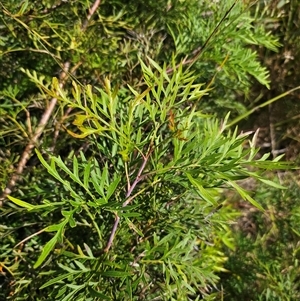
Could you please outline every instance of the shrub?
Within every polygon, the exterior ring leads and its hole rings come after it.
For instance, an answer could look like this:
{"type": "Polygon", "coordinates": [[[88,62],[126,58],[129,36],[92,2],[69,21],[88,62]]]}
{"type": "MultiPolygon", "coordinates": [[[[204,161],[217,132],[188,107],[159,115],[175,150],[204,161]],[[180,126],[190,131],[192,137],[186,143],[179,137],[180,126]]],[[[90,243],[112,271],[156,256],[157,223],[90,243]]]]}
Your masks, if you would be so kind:
{"type": "Polygon", "coordinates": [[[222,249],[223,244],[234,250],[232,236],[228,223],[237,215],[225,205],[221,192],[225,189],[235,189],[242,197],[258,208],[263,207],[236,181],[251,177],[278,188],[283,187],[262,177],[263,170],[288,167],[278,158],[268,162],[268,155],[256,160],[255,137],[247,148],[246,142],[250,133],[240,133],[227,125],[229,114],[222,120],[211,114],[216,106],[207,104],[211,99],[223,106],[231,106],[224,98],[231,99],[234,91],[250,86],[250,75],[267,85],[267,72],[256,60],[256,54],[247,48],[248,44],[263,43],[275,50],[276,40],[255,27],[243,5],[235,2],[219,7],[209,1],[192,1],[188,7],[181,2],[150,1],[145,11],[139,1],[102,3],[94,18],[87,2],[25,1],[21,3],[2,4],[2,18],[5,23],[1,61],[8,68],[2,72],[1,96],[3,100],[1,142],[6,148],[2,154],[4,166],[10,166],[19,159],[17,170],[2,170],[3,181],[9,179],[4,195],[14,188],[16,179],[22,174],[22,183],[1,209],[3,220],[1,228],[3,239],[0,258],[3,271],[3,297],[15,300],[107,300],[186,300],[190,298],[212,300],[218,296],[218,272],[223,271],[226,257],[222,249]],[[36,155],[27,162],[34,147],[36,155]],[[27,145],[20,159],[18,156],[25,144],[27,145]],[[53,77],[61,67],[62,71],[58,77],[53,77]],[[226,85],[231,85],[233,89],[225,89],[226,85]]]}
{"type": "Polygon", "coordinates": [[[255,199],[259,201],[266,209],[265,213],[249,208],[244,212],[233,234],[236,251],[232,252],[228,248],[225,252],[229,259],[225,264],[225,267],[230,273],[224,273],[221,278],[226,292],[223,300],[298,300],[300,295],[299,278],[299,207],[295,201],[299,196],[299,186],[295,176],[289,173],[282,177],[289,187],[281,193],[263,185],[258,186],[255,193],[255,199]]]}

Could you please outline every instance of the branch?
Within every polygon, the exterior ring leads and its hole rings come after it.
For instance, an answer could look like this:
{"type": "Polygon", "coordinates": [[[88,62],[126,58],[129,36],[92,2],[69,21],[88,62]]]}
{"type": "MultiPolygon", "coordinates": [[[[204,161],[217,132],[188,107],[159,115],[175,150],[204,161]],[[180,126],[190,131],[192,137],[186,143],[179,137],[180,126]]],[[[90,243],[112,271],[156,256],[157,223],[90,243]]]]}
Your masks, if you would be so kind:
{"type": "Polygon", "coordinates": [[[85,31],[88,25],[89,20],[90,20],[96,11],[99,6],[101,2],[101,0],[96,0],[93,5],[89,10],[89,13],[83,25],[82,26],[82,31],[85,31]]]}
{"type": "MultiPolygon", "coordinates": [[[[0,197],[0,208],[3,204],[3,201],[6,199],[7,195],[11,194],[12,191],[20,177],[27,163],[31,156],[32,151],[39,141],[39,139],[45,128],[50,118],[55,107],[57,102],[57,98],[53,97],[51,100],[49,106],[45,109],[44,113],[41,118],[37,128],[26,147],[22,154],[17,167],[15,171],[12,175],[1,196],[0,197]]],[[[70,75],[69,70],[70,66],[70,62],[68,61],[63,64],[63,68],[62,72],[59,78],[60,82],[60,86],[62,89],[66,81],[70,75]]],[[[94,13],[95,13],[101,2],[101,0],[96,0],[93,5],[90,9],[87,18],[82,27],[82,31],[85,31],[88,25],[89,20],[91,19],[94,13]]]]}
{"type": "Polygon", "coordinates": [[[171,73],[174,72],[174,69],[176,70],[180,65],[184,66],[185,65],[189,65],[188,68],[189,68],[195,63],[202,53],[204,49],[205,49],[212,38],[216,33],[219,28],[224,21],[237,3],[237,0],[232,4],[232,5],[226,12],[222,18],[214,29],[206,40],[202,46],[198,47],[191,52],[192,56],[189,60],[188,57],[188,55],[185,57],[181,63],[175,66],[175,68],[171,68],[167,69],[166,71],[167,73],[171,73]]]}
{"type": "MultiPolygon", "coordinates": [[[[33,148],[37,145],[39,138],[43,132],[43,131],[49,120],[57,102],[57,98],[52,98],[49,105],[42,116],[34,134],[31,138],[24,151],[22,154],[17,167],[6,187],[3,192],[0,199],[0,206],[2,206],[4,199],[11,193],[24,169],[27,163],[30,158],[33,148]]],[[[64,69],[60,76],[60,87],[63,88],[65,81],[68,77],[68,72],[70,64],[68,61],[64,65],[64,69]]]]}
{"type": "MultiPolygon", "coordinates": [[[[128,190],[126,196],[126,200],[122,205],[122,207],[126,207],[133,199],[133,197],[130,198],[130,196],[138,183],[139,183],[141,179],[143,179],[142,173],[145,168],[153,149],[152,149],[151,145],[146,156],[144,156],[143,162],[134,181],[132,185],[129,185],[130,188],[128,190]]],[[[105,253],[107,253],[111,247],[111,246],[113,242],[118,225],[120,221],[120,217],[116,214],[115,222],[112,229],[109,239],[106,246],[104,250],[105,253]]]]}

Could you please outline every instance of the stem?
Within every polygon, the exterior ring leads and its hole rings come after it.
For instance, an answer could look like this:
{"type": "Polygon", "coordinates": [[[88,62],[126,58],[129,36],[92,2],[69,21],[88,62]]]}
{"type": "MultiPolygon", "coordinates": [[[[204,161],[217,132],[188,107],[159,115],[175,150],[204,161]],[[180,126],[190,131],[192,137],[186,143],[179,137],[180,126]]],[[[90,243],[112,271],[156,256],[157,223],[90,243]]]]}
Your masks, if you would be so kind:
{"type": "Polygon", "coordinates": [[[236,0],[228,10],[219,22],[206,40],[203,45],[197,48],[192,51],[192,56],[189,60],[188,57],[188,55],[185,57],[181,63],[175,66],[175,68],[172,68],[172,67],[166,70],[167,74],[171,73],[181,65],[183,66],[185,65],[189,65],[188,68],[188,69],[195,63],[202,53],[204,49],[205,49],[212,38],[216,33],[224,21],[237,3],[237,0],[236,0]]]}
{"type": "Polygon", "coordinates": [[[84,210],[86,211],[92,222],[98,234],[100,242],[102,241],[102,237],[101,232],[98,226],[98,225],[95,220],[93,216],[89,210],[87,206],[83,206],[84,210]]]}
{"type": "Polygon", "coordinates": [[[112,229],[109,239],[105,248],[104,251],[106,253],[108,252],[113,242],[115,235],[120,219],[121,218],[117,215],[116,214],[115,222],[112,229]]]}
{"type": "MultiPolygon", "coordinates": [[[[39,141],[39,139],[43,132],[56,106],[57,100],[56,96],[51,99],[49,106],[45,109],[44,113],[41,118],[37,128],[22,154],[17,167],[15,171],[12,175],[8,183],[2,193],[0,197],[0,208],[3,204],[3,201],[6,199],[7,195],[11,194],[12,191],[20,177],[27,163],[31,156],[32,151],[39,141]]],[[[68,61],[63,64],[62,71],[59,78],[60,82],[59,87],[63,88],[66,81],[70,75],[69,70],[70,66],[70,62],[68,61]]],[[[86,29],[89,21],[92,17],[94,13],[95,13],[101,2],[101,0],[96,0],[90,9],[87,17],[81,29],[83,33],[86,29]]],[[[21,22],[21,24],[27,28],[25,24],[21,22]]]]}
{"type": "MultiPolygon", "coordinates": [[[[142,176],[143,171],[145,168],[151,153],[152,153],[152,148],[151,145],[146,156],[142,156],[144,157],[143,162],[134,181],[132,185],[128,185],[129,188],[126,195],[126,200],[122,205],[122,207],[126,207],[133,199],[133,197],[129,198],[136,186],[143,177],[142,176]]],[[[107,253],[111,247],[114,239],[117,228],[120,221],[120,217],[116,214],[115,222],[114,224],[108,241],[106,246],[104,250],[105,253],[107,253]]],[[[139,193],[135,195],[135,196],[139,194],[139,193]]]]}

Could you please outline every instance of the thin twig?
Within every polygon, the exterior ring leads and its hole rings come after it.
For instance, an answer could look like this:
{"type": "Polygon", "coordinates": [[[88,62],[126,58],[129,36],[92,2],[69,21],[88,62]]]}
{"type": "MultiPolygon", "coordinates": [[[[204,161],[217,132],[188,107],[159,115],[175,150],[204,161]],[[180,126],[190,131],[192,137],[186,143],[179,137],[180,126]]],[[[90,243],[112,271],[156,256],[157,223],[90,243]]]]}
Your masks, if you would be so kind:
{"type": "MultiPolygon", "coordinates": [[[[55,107],[57,102],[57,98],[52,98],[49,105],[46,109],[43,115],[34,134],[31,138],[22,155],[19,161],[18,165],[9,182],[4,190],[0,199],[0,207],[2,204],[4,199],[11,193],[24,169],[27,163],[30,158],[33,148],[36,146],[43,131],[48,122],[55,107]]],[[[64,64],[64,69],[60,76],[60,87],[63,87],[64,83],[68,76],[69,62],[64,64]]]]}
{"type": "Polygon", "coordinates": [[[188,55],[185,57],[181,63],[175,66],[175,68],[172,68],[172,67],[166,70],[167,73],[171,73],[175,70],[181,65],[183,66],[185,65],[189,65],[188,68],[190,68],[197,60],[202,53],[204,49],[205,49],[212,38],[216,33],[219,28],[224,21],[237,3],[237,0],[232,4],[232,5],[226,12],[222,18],[214,29],[204,43],[204,44],[197,48],[193,50],[191,54],[193,56],[189,59],[188,60],[188,55]]]}
{"type": "Polygon", "coordinates": [[[106,253],[108,252],[113,242],[115,235],[120,219],[120,218],[116,213],[115,218],[115,222],[112,229],[109,239],[105,248],[104,251],[106,253]]]}
{"type": "Polygon", "coordinates": [[[273,158],[273,160],[276,156],[276,152],[278,143],[277,144],[276,137],[276,132],[273,120],[274,120],[273,113],[273,109],[272,111],[273,106],[271,103],[268,108],[269,114],[269,125],[270,133],[271,147],[271,151],[273,158]]]}
{"type": "MultiPolygon", "coordinates": [[[[32,151],[39,141],[39,139],[44,130],[44,129],[48,122],[57,103],[57,98],[53,97],[51,100],[49,106],[45,110],[44,114],[42,116],[37,128],[35,132],[31,138],[24,151],[22,154],[17,167],[10,179],[0,198],[0,208],[3,204],[3,202],[6,198],[12,191],[15,186],[27,163],[31,156],[32,151]]],[[[70,66],[70,62],[68,61],[63,64],[62,72],[59,79],[60,81],[60,86],[62,89],[66,81],[70,75],[69,70],[70,66]]],[[[90,9],[87,18],[82,27],[82,33],[86,30],[89,21],[92,17],[98,8],[102,0],[96,0],[90,9]]]]}
{"type": "MultiPolygon", "coordinates": [[[[145,156],[142,164],[139,170],[135,180],[128,191],[126,195],[126,200],[129,197],[136,186],[141,179],[141,176],[144,169],[148,161],[151,151],[151,149],[146,156],[145,156]]],[[[124,207],[128,204],[124,205],[123,203],[123,207],[124,207]]]]}
{"type": "MultiPolygon", "coordinates": [[[[64,122],[68,117],[72,111],[74,109],[71,107],[69,107],[61,118],[57,123],[55,127],[54,135],[53,137],[53,141],[52,145],[50,149],[53,153],[54,152],[60,131],[62,126],[64,122]]],[[[79,62],[71,69],[70,74],[73,76],[78,68],[79,68],[82,63],[83,62],[79,62]]]]}
{"type": "MultiPolygon", "coordinates": [[[[144,156],[143,162],[134,181],[132,185],[129,185],[130,188],[128,190],[126,196],[126,200],[122,205],[122,207],[126,207],[132,200],[134,198],[130,198],[130,196],[137,185],[143,177],[142,174],[145,168],[153,149],[152,150],[152,146],[151,145],[146,156],[144,156]]],[[[109,239],[104,250],[105,253],[107,253],[111,247],[111,246],[113,242],[118,225],[120,221],[120,217],[116,214],[114,223],[109,239]]]]}
{"type": "Polygon", "coordinates": [[[86,27],[87,28],[89,20],[90,20],[98,8],[101,2],[101,0],[96,0],[93,5],[89,10],[89,13],[83,25],[82,26],[82,31],[85,31],[86,27]]]}
{"type": "MultiPolygon", "coordinates": [[[[269,125],[270,133],[271,147],[271,151],[273,158],[274,160],[279,153],[285,153],[285,149],[282,150],[278,149],[278,143],[276,138],[275,119],[273,109],[274,109],[273,104],[270,104],[268,108],[269,112],[269,125]]],[[[281,174],[278,170],[277,173],[277,174],[280,184],[282,184],[284,183],[282,173],[281,174]]]]}
{"type": "Polygon", "coordinates": [[[13,247],[15,248],[24,243],[33,237],[38,235],[45,231],[47,229],[45,228],[43,229],[41,229],[41,230],[30,235],[21,241],[16,245],[13,247]]]}

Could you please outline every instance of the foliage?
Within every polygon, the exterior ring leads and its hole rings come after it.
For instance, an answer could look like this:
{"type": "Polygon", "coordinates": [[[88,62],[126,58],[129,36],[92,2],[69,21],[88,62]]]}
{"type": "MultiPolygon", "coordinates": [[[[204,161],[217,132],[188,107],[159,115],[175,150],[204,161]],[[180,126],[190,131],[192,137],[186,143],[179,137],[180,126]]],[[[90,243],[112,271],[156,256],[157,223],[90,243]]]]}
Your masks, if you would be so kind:
{"type": "Polygon", "coordinates": [[[163,300],[215,299],[221,297],[218,273],[223,271],[227,259],[223,246],[235,250],[230,224],[236,216],[222,195],[223,190],[234,190],[245,200],[262,210],[262,205],[253,198],[251,193],[240,186],[238,181],[250,177],[277,188],[284,187],[264,178],[264,171],[289,167],[279,157],[271,161],[267,154],[257,160],[256,136],[247,144],[249,133],[240,133],[228,126],[229,113],[221,120],[215,117],[234,107],[241,113],[244,107],[233,101],[233,94],[248,89],[253,78],[266,85],[268,81],[266,69],[259,64],[255,52],[247,46],[260,44],[275,51],[279,43],[259,25],[242,2],[190,1],[188,5],[182,1],[109,1],[103,1],[94,16],[87,22],[92,4],[87,1],[26,1],[19,2],[1,1],[1,62],[4,67],[0,72],[1,122],[1,186],[5,188],[7,181],[15,171],[11,166],[19,161],[20,152],[30,144],[35,151],[22,175],[22,182],[1,209],[1,234],[4,242],[0,247],[2,297],[11,300],[163,300]],[[40,126],[40,118],[57,99],[57,104],[45,128],[41,139],[36,139],[40,126]]]}
{"type": "MultiPolygon", "coordinates": [[[[270,69],[271,89],[265,89],[263,86],[255,84],[250,91],[251,99],[257,99],[250,104],[245,103],[249,112],[256,111],[251,117],[245,128],[255,128],[259,127],[262,129],[261,134],[261,138],[266,144],[270,143],[273,151],[284,150],[288,159],[292,161],[299,161],[298,151],[299,147],[299,95],[298,91],[300,87],[298,79],[299,67],[298,60],[300,48],[299,30],[300,14],[300,2],[280,0],[270,1],[259,1],[253,9],[256,21],[273,34],[277,36],[282,46],[277,53],[270,51],[263,47],[255,47],[263,64],[270,69]],[[271,99],[277,98],[284,96],[284,98],[271,104],[263,109],[257,107],[271,99]]],[[[268,151],[271,147],[266,147],[263,151],[268,151]]]]}
{"type": "MultiPolygon", "coordinates": [[[[50,87],[34,74],[26,73],[40,89],[51,95],[56,94],[62,104],[73,108],[73,129],[66,129],[74,137],[88,139],[94,155],[87,158],[84,152],[70,155],[69,163],[56,156],[46,153],[49,163],[44,158],[41,152],[37,150],[37,155],[42,164],[61,186],[59,196],[49,196],[40,203],[36,204],[9,197],[11,201],[32,213],[36,212],[45,216],[42,223],[43,231],[53,233],[45,245],[38,248],[39,257],[32,261],[34,270],[42,266],[38,277],[44,279],[51,274],[51,279],[42,285],[41,289],[50,289],[43,293],[56,299],[71,300],[76,296],[76,300],[93,298],[151,300],[158,297],[163,300],[185,300],[189,294],[203,296],[209,286],[215,286],[218,278],[213,271],[220,271],[225,258],[216,247],[210,248],[210,240],[220,239],[232,248],[228,229],[222,225],[226,220],[209,221],[210,213],[222,205],[217,193],[220,188],[235,188],[243,198],[262,208],[235,180],[251,176],[276,187],[282,186],[262,178],[259,173],[253,173],[246,167],[278,168],[285,167],[285,163],[265,161],[267,156],[257,161],[253,158],[257,152],[253,147],[242,149],[248,134],[226,131],[226,118],[220,126],[215,119],[196,110],[196,102],[208,92],[199,84],[193,84],[195,77],[190,73],[182,72],[181,67],[169,77],[165,67],[160,68],[153,60],[151,68],[141,62],[145,77],[145,90],[140,94],[131,87],[117,91],[110,86],[110,82],[106,80],[104,89],[96,89],[94,93],[91,86],[82,89],[73,81],[72,97],[68,97],[55,78],[50,87]],[[78,240],[78,235],[87,239],[78,240]]],[[[16,282],[23,289],[31,283],[23,284],[16,282]]]]}
{"type": "Polygon", "coordinates": [[[224,300],[268,300],[298,300],[300,296],[299,277],[299,207],[295,200],[299,198],[299,188],[296,175],[288,174],[284,176],[284,180],[291,184],[289,188],[281,193],[263,185],[259,186],[255,194],[255,198],[261,202],[267,210],[263,213],[252,209],[244,213],[239,224],[242,226],[234,231],[235,243],[238,252],[228,252],[229,259],[225,265],[230,274],[223,274],[223,284],[227,288],[224,300]]]}
{"type": "MultiPolygon", "coordinates": [[[[279,179],[285,183],[288,189],[281,193],[264,186],[256,186],[252,188],[255,192],[255,199],[268,208],[264,214],[250,207],[245,207],[237,226],[233,228],[234,243],[236,247],[236,252],[225,252],[229,259],[225,265],[229,273],[224,273],[221,277],[225,292],[223,300],[299,300],[299,211],[297,201],[299,197],[299,173],[286,174],[279,174],[279,179]]],[[[256,7],[256,22],[262,24],[278,37],[282,45],[278,53],[273,53],[263,48],[256,47],[261,59],[271,70],[271,90],[267,90],[260,86],[256,85],[252,88],[251,96],[259,102],[270,102],[275,98],[289,95],[284,100],[274,103],[265,110],[257,111],[264,106],[256,103],[249,106],[249,113],[257,112],[249,121],[247,127],[259,127],[264,130],[260,138],[267,146],[274,153],[284,151],[290,160],[299,162],[299,119],[298,94],[295,90],[299,89],[298,76],[297,58],[300,48],[298,30],[300,5],[300,1],[259,1],[256,7]]],[[[242,116],[238,116],[240,121],[242,116]]]]}

